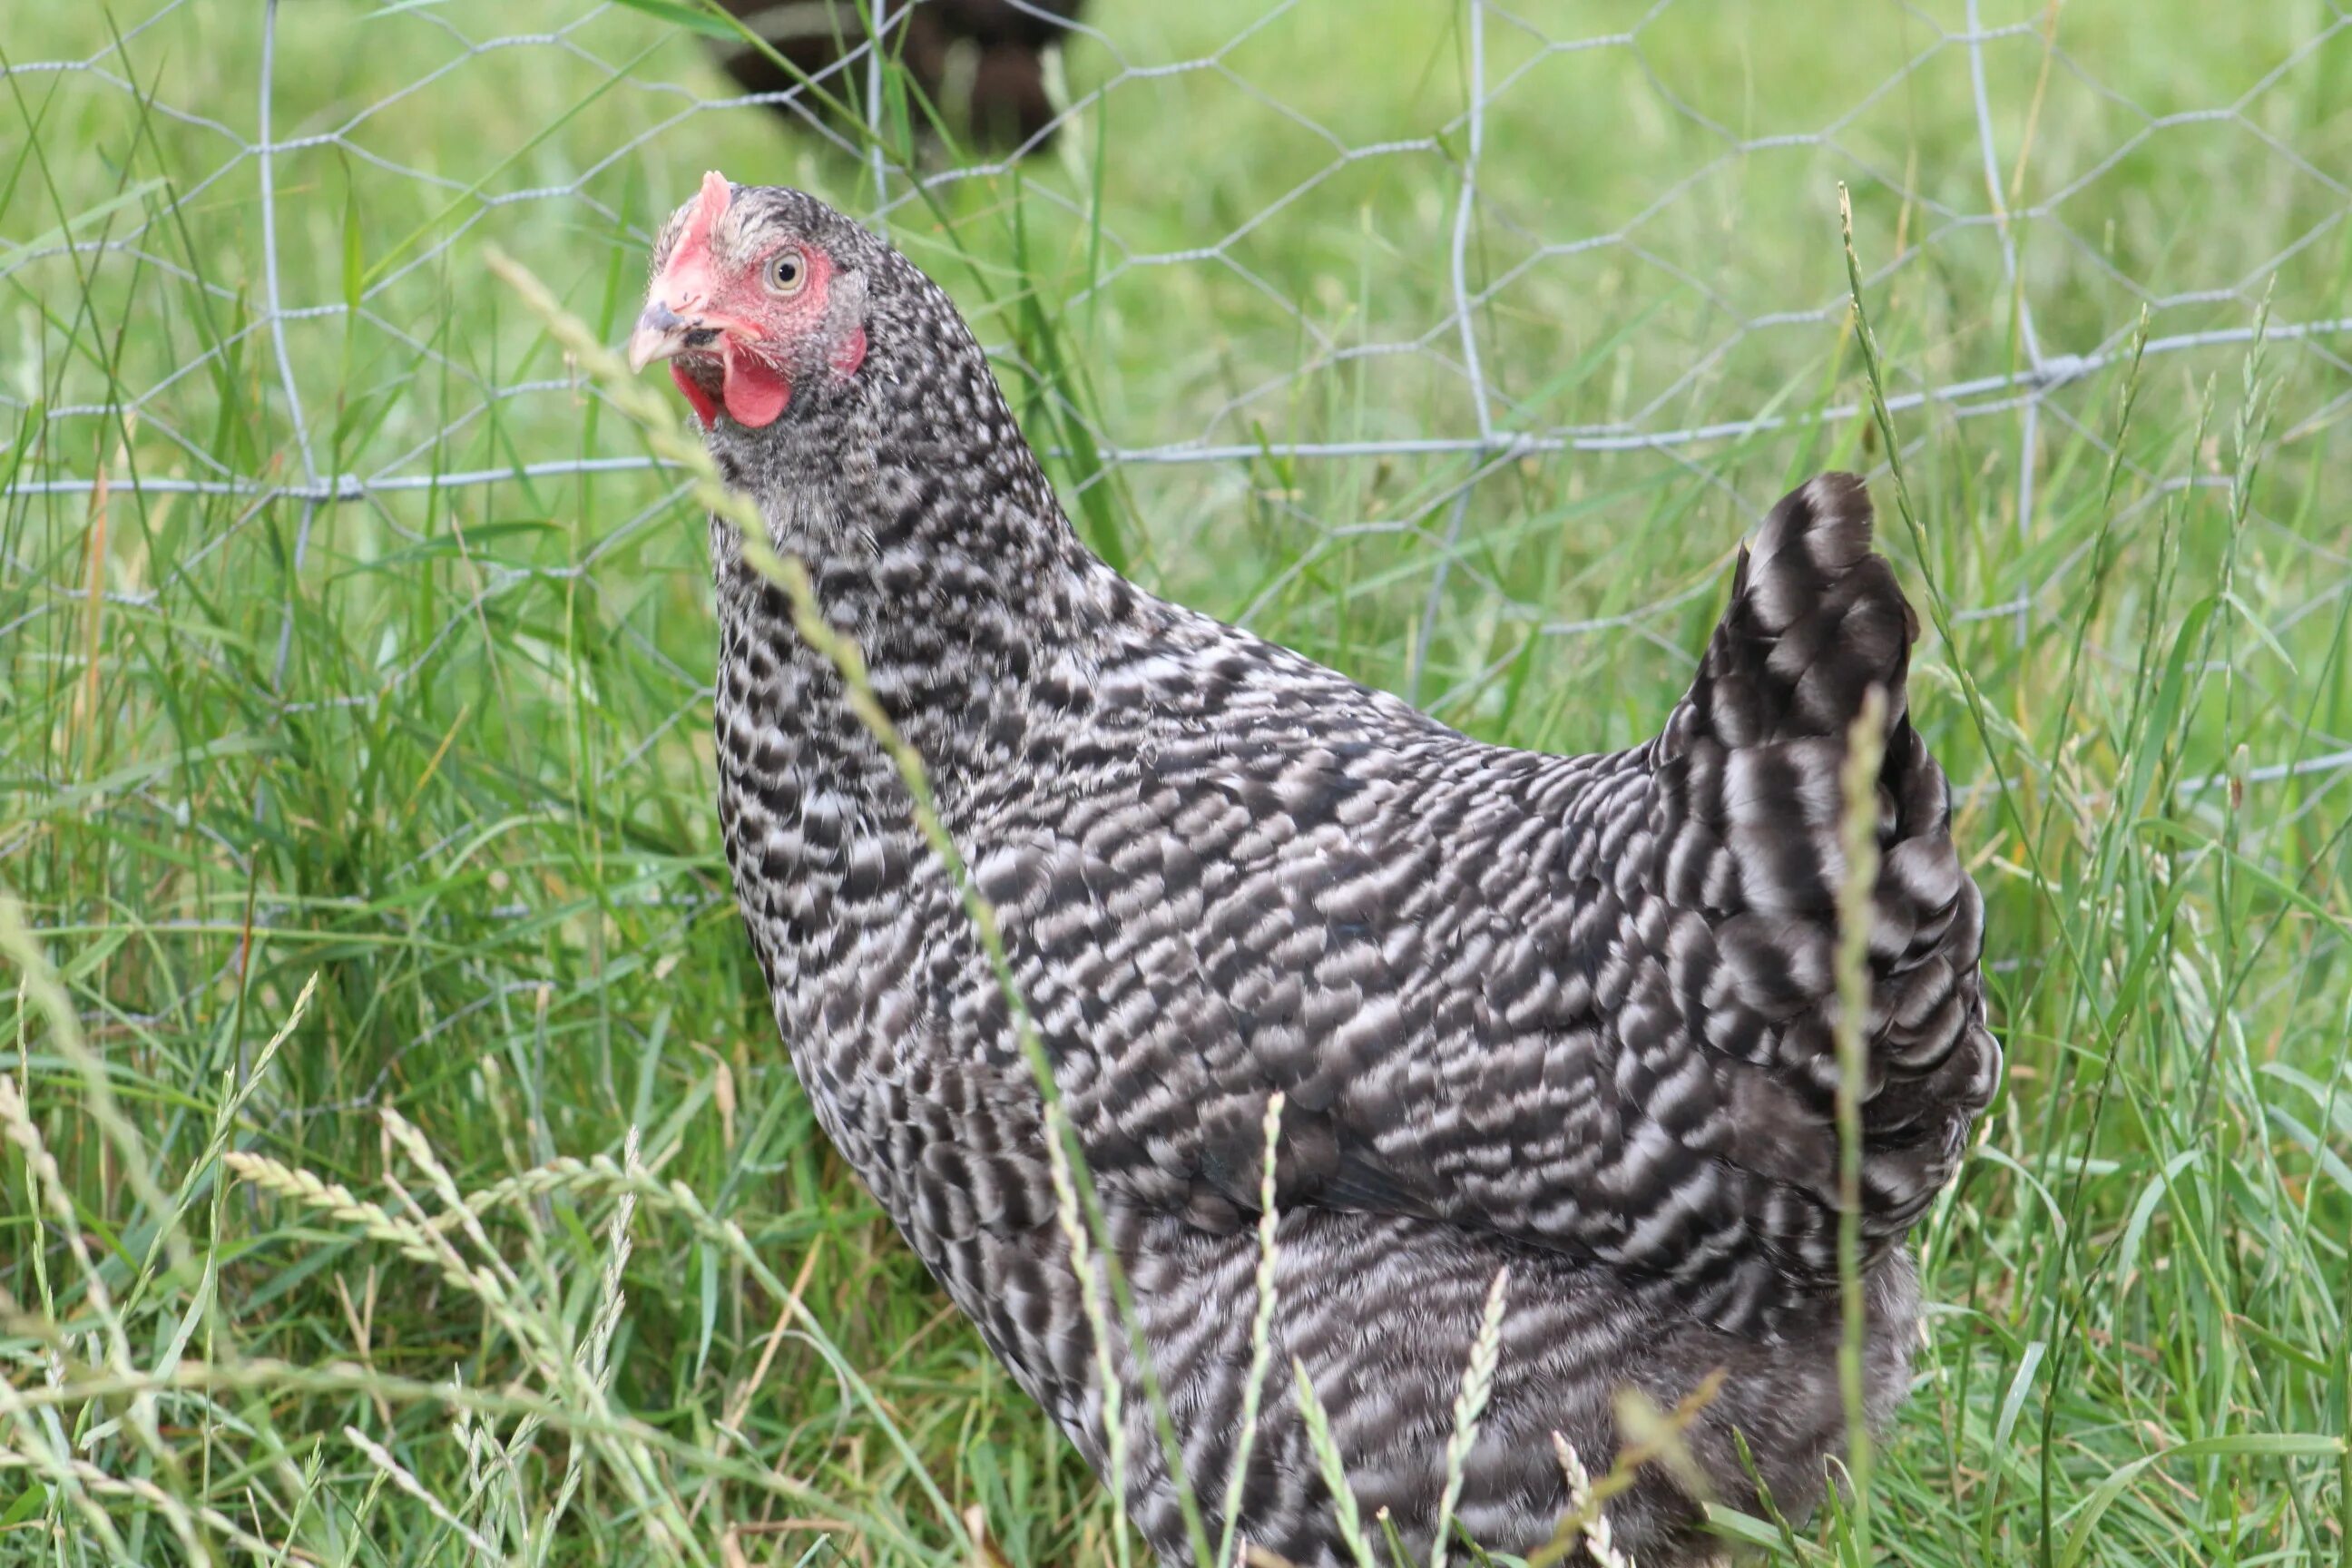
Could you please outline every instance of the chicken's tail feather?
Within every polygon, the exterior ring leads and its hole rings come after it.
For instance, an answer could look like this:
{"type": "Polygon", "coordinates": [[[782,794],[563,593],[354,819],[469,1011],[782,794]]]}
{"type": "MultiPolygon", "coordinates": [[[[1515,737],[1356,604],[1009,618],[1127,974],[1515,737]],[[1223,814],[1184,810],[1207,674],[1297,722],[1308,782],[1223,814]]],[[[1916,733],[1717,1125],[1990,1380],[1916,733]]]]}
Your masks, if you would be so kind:
{"type": "Polygon", "coordinates": [[[1731,599],[1690,691],[1655,746],[1649,889],[1666,908],[1656,945],[1690,1037],[1701,1041],[1713,1068],[1719,1113],[1702,1143],[1747,1193],[1748,1225],[1785,1271],[1811,1279],[1834,1271],[1837,1210],[1833,953],[1838,889],[1847,871],[1839,845],[1842,771],[1850,731],[1874,686],[1885,695],[1885,759],[1876,783],[1880,868],[1869,941],[1871,995],[1862,1190],[1863,1235],[1872,1256],[1901,1237],[1957,1169],[1971,1119],[1990,1100],[2000,1055],[1983,1021],[1980,899],[1950,842],[1948,784],[1909,720],[1905,679],[1917,623],[1886,560],[1873,551],[1871,504],[1858,477],[1825,473],[1783,499],[1742,555],[1731,599]]]}
{"type": "Polygon", "coordinates": [[[1842,737],[1862,709],[1864,695],[1873,684],[1885,689],[1891,723],[1904,718],[1908,649],[1919,628],[1887,561],[1874,552],[1872,510],[1863,480],[1850,474],[1823,474],[1792,492],[1777,505],[1741,557],[1731,600],[1692,696],[1702,723],[1724,744],[1738,746],[1802,738],[1842,737]]]}

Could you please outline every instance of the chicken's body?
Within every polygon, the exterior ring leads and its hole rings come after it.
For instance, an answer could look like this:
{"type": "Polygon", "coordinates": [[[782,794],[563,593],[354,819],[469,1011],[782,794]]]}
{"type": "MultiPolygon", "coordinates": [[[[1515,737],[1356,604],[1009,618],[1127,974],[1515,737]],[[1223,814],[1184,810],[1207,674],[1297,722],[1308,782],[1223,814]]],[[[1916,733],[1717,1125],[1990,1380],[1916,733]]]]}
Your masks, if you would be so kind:
{"type": "MultiPolygon", "coordinates": [[[[1725,1370],[1689,1440],[1719,1495],[1749,1497],[1731,1434],[1742,1431],[1780,1508],[1809,1508],[1840,1436],[1831,973],[1839,759],[1867,687],[1890,696],[1862,1187],[1873,1418],[1901,1395],[1916,1310],[1904,1234],[1950,1173],[1999,1070],[1978,983],[1979,904],[1948,840],[1946,788],[1902,704],[1910,623],[1853,479],[1816,479],[1768,521],[1696,684],[1656,741],[1612,755],[1557,758],[1478,743],[1299,656],[1142,593],[1081,547],[946,297],[865,231],[794,192],[739,190],[674,223],[748,255],[782,231],[821,247],[833,303],[805,311],[824,357],[776,365],[788,403],[768,420],[734,360],[679,373],[699,405],[756,408],[754,427],[715,414],[709,440],[728,481],[756,497],[776,547],[808,562],[828,616],[860,641],[877,693],[924,759],[941,817],[990,903],[1093,1174],[1213,1539],[1244,1400],[1265,1102],[1283,1092],[1273,1366],[1240,1515],[1243,1538],[1307,1564],[1341,1550],[1291,1391],[1294,1357],[1315,1381],[1359,1501],[1423,1548],[1435,1521],[1454,1403],[1490,1280],[1511,1268],[1498,1377],[1459,1510],[1483,1545],[1524,1553],[1547,1541],[1566,1500],[1552,1432],[1600,1470],[1618,1447],[1612,1398],[1627,1384],[1668,1405],[1725,1370]]],[[[1097,1352],[1054,1201],[1039,1095],[997,977],[945,868],[926,849],[898,773],[724,526],[713,528],[722,638],[717,714],[722,821],[739,896],[786,1043],[827,1132],[1014,1376],[1105,1468],[1097,1352]]],[[[1115,1335],[1133,1516],[1162,1555],[1182,1560],[1185,1534],[1128,1343],[1115,1335]]],[[[1611,1510],[1618,1538],[1650,1564],[1696,1552],[1685,1489],[1655,1467],[1611,1510]]]]}

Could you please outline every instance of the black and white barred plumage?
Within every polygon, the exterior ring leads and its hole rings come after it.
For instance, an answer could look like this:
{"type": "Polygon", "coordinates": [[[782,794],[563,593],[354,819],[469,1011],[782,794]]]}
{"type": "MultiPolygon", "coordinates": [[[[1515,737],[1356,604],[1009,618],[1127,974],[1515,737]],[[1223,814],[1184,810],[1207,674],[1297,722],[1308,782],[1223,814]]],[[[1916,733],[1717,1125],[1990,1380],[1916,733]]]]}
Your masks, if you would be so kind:
{"type": "MultiPolygon", "coordinates": [[[[1498,1384],[1468,1469],[1460,1518],[1483,1544],[1522,1553],[1547,1541],[1566,1500],[1551,1433],[1602,1469],[1618,1446],[1612,1398],[1627,1385],[1670,1405],[1719,1367],[1728,1374],[1689,1439],[1717,1495],[1753,1505],[1731,1434],[1742,1432],[1780,1508],[1809,1509],[1843,1432],[1838,1389],[1832,950],[1843,737],[1873,684],[1887,692],[1861,1221],[1869,1307],[1868,1409],[1882,1420],[1904,1392],[1917,1305],[1905,1234],[1952,1174],[2000,1071],[1979,983],[1980,902],[1949,841],[1948,789],[1904,705],[1912,622],[1853,477],[1819,477],[1780,503],[1752,544],[1695,684],[1654,740],[1622,753],[1556,758],[1479,743],[1307,659],[1134,588],[1080,545],[948,298],[884,242],[799,192],[717,185],[663,233],[648,321],[683,334],[693,302],[660,297],[686,229],[717,277],[796,244],[831,290],[791,340],[751,332],[788,401],[755,428],[715,413],[709,440],[729,482],[756,498],[776,547],[808,563],[827,615],[861,643],[877,694],[926,761],[942,817],[994,909],[1104,1202],[1213,1538],[1244,1400],[1265,1106],[1278,1089],[1279,1306],[1241,1534],[1301,1564],[1337,1561],[1331,1510],[1297,1417],[1291,1361],[1313,1377],[1366,1516],[1382,1507],[1417,1551],[1433,1528],[1454,1400],[1490,1279],[1511,1268],[1498,1384]]],[[[1040,1100],[990,965],[896,773],[726,527],[713,526],[721,645],[716,700],[720,812],[738,893],[786,1046],[827,1132],[1013,1373],[1102,1470],[1104,1400],[1046,1167],[1040,1100]]],[[[1131,1513],[1170,1562],[1190,1553],[1125,1342],[1109,1348],[1123,1385],[1131,1513]]],[[[1617,1538],[1647,1565],[1696,1560],[1693,1499],[1656,1466],[1611,1508],[1617,1538]]],[[[736,405],[706,327],[666,348],[698,408],[736,405]]]]}

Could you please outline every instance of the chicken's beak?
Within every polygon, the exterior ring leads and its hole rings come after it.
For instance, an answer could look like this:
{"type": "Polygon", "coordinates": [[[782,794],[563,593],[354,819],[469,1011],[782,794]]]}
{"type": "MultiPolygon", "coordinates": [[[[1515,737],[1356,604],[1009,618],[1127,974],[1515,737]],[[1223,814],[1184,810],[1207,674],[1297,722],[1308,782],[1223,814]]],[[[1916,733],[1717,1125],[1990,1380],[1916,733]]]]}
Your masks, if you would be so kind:
{"type": "Polygon", "coordinates": [[[627,361],[632,373],[640,372],[653,361],[673,357],[692,345],[689,339],[709,330],[698,317],[678,315],[665,300],[656,298],[644,310],[627,344],[627,361]]]}

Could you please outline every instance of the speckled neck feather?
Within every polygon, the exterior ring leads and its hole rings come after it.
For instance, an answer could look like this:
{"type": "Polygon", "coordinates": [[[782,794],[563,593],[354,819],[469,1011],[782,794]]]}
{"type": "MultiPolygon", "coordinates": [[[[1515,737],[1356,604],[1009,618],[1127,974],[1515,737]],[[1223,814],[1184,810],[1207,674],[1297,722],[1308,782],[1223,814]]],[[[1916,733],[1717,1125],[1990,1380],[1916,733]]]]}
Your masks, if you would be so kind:
{"type": "MultiPolygon", "coordinates": [[[[1731,1436],[1742,1430],[1781,1509],[1809,1509],[1843,1429],[1838,1382],[1832,948],[1842,739],[1870,685],[1888,692],[1861,1216],[1869,1306],[1868,1406],[1881,1420],[1903,1391],[1917,1305],[1905,1235],[1953,1172],[2000,1071],[1978,974],[1981,907],[1948,839],[1948,789],[1904,702],[1911,622],[1855,479],[1825,475],[1780,502],[1751,547],[1693,687],[1653,742],[1616,754],[1556,758],[1482,744],[1287,650],[1150,596],[1090,556],[1069,526],[968,331],[942,292],[876,237],[800,193],[738,186],[735,201],[813,238],[865,281],[868,353],[856,376],[802,384],[776,423],[753,432],[720,417],[709,441],[730,482],[757,498],[776,547],[808,563],[828,616],[860,639],[880,697],[928,761],[945,820],[993,904],[1108,1206],[1189,1465],[1213,1521],[1240,1422],[1264,1106],[1283,1090],[1276,1344],[1242,1512],[1244,1538],[1306,1565],[1340,1553],[1291,1391],[1294,1356],[1316,1381],[1366,1514],[1382,1506],[1416,1552],[1433,1527],[1453,1401],[1489,1279],[1513,1269],[1501,1374],[1469,1470],[1460,1516],[1488,1547],[1525,1553],[1546,1541],[1565,1499],[1549,1434],[1563,1433],[1598,1473],[1617,1447],[1612,1396],[1624,1384],[1670,1405],[1718,1368],[1728,1375],[1689,1436],[1718,1497],[1753,1503],[1731,1436]]],[[[1052,1206],[1035,1092],[981,950],[890,767],[723,529],[713,529],[721,639],[717,702],[720,814],[738,892],[785,1043],[824,1129],[992,1348],[1099,1469],[1107,1450],[1092,1343],[1052,1206]]],[[[1618,1538],[1646,1565],[1696,1561],[1692,1500],[1655,1467],[1611,1507],[1618,1538]]],[[[1164,1558],[1184,1561],[1183,1530],[1122,1339],[1131,1511],[1164,1558]]]]}

